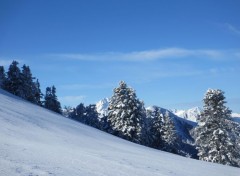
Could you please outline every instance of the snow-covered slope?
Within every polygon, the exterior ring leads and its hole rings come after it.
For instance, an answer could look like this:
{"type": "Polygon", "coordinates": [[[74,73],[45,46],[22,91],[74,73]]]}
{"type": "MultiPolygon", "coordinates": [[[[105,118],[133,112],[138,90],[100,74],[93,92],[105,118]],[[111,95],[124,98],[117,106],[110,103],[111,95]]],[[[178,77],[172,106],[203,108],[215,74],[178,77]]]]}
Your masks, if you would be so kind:
{"type": "Polygon", "coordinates": [[[150,176],[158,175],[159,176],[184,176],[210,175],[213,176],[235,176],[239,175],[240,169],[238,168],[194,160],[152,149],[129,142],[110,135],[95,129],[81,124],[24,101],[0,90],[0,176],[7,176],[73,176],[77,175],[88,176],[113,176],[126,175],[131,176],[135,175],[139,176],[143,175],[150,176]]]}

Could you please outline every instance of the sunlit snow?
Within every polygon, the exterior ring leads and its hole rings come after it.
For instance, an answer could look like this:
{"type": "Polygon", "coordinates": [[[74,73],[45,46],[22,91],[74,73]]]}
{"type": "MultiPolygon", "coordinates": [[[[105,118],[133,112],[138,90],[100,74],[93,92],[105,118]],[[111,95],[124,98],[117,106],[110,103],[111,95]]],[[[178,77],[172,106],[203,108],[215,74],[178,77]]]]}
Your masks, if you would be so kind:
{"type": "Polygon", "coordinates": [[[0,90],[0,176],[7,176],[71,176],[132,176],[198,176],[208,175],[215,176],[236,176],[240,174],[240,169],[232,167],[190,159],[131,143],[100,131],[71,120],[29,103],[0,90]]]}

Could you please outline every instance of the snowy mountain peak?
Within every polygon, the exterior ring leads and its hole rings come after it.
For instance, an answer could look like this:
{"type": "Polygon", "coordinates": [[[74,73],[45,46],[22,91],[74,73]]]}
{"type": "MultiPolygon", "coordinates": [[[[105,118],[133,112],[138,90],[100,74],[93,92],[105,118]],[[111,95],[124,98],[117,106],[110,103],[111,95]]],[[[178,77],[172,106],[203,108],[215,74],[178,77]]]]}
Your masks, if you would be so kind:
{"type": "Polygon", "coordinates": [[[101,118],[105,116],[107,116],[108,112],[108,108],[109,102],[110,101],[109,98],[105,98],[96,103],[96,109],[99,114],[100,119],[101,118]]]}
{"type": "Polygon", "coordinates": [[[200,114],[202,110],[200,107],[193,107],[193,108],[186,110],[179,110],[175,109],[171,110],[174,114],[182,118],[195,122],[197,122],[198,118],[199,120],[200,114]]]}

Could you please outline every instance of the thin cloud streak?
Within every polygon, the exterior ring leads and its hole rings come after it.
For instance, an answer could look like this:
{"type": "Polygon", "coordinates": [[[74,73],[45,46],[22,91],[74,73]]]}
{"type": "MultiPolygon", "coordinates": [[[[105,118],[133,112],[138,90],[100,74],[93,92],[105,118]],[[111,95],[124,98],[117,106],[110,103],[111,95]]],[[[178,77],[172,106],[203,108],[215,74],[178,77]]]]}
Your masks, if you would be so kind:
{"type": "Polygon", "coordinates": [[[53,57],[57,59],[70,59],[74,60],[91,61],[123,61],[132,62],[147,61],[162,60],[167,59],[188,58],[209,59],[214,59],[221,60],[225,58],[230,58],[228,57],[236,58],[239,51],[233,50],[225,50],[203,49],[195,49],[173,48],[166,48],[164,49],[150,50],[142,51],[138,51],[126,53],[115,52],[111,52],[92,54],[50,54],[46,55],[49,56],[53,57]]]}
{"type": "Polygon", "coordinates": [[[236,27],[231,24],[227,23],[225,23],[225,25],[229,31],[230,31],[240,36],[240,29],[236,27]]]}

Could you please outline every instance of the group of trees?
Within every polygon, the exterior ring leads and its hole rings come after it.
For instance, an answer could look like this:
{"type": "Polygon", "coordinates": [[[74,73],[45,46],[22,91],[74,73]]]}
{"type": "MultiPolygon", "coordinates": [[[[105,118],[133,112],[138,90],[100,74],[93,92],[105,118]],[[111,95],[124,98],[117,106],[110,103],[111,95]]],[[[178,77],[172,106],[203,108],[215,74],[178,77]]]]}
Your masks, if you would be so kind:
{"type": "Polygon", "coordinates": [[[37,78],[36,82],[35,79],[32,75],[30,68],[24,64],[21,71],[19,67],[18,68],[18,63],[17,61],[13,61],[11,65],[10,64],[9,69],[7,73],[5,73],[4,68],[3,66],[0,66],[0,85],[2,89],[4,89],[13,94],[38,105],[42,105],[41,98],[42,98],[42,94],[40,88],[40,84],[37,78]]]}
{"type": "Polygon", "coordinates": [[[98,112],[96,110],[96,105],[92,104],[88,105],[89,106],[85,106],[83,105],[85,104],[81,103],[75,108],[69,108],[67,115],[69,119],[70,118],[73,119],[77,121],[85,124],[96,128],[101,129],[99,120],[98,119],[98,112]]]}
{"type": "Polygon", "coordinates": [[[147,146],[154,148],[159,149],[170,152],[175,154],[179,154],[184,155],[181,150],[182,144],[180,138],[177,134],[176,128],[174,122],[174,121],[170,116],[168,111],[166,111],[165,114],[161,114],[159,107],[154,106],[152,110],[147,110],[147,117],[146,122],[147,129],[146,127],[145,133],[147,133],[146,137],[144,137],[144,141],[147,146]]]}
{"type": "Polygon", "coordinates": [[[121,81],[118,87],[114,89],[114,93],[110,101],[108,109],[108,115],[107,120],[109,124],[108,132],[112,133],[112,134],[127,140],[154,148],[164,150],[172,153],[181,154],[180,149],[180,141],[177,134],[175,127],[174,122],[171,118],[167,112],[163,115],[158,107],[153,107],[153,111],[146,111],[144,107],[144,103],[138,99],[135,92],[132,88],[128,87],[125,82],[121,81]]]}
{"type": "MultiPolygon", "coordinates": [[[[99,117],[96,109],[95,105],[90,105],[85,107],[81,102],[76,108],[65,108],[64,112],[67,117],[102,130],[114,135],[130,141],[136,143],[177,154],[186,156],[187,154],[181,151],[182,147],[182,143],[180,138],[177,134],[175,127],[174,120],[170,116],[168,112],[163,114],[158,107],[154,107],[154,110],[149,111],[144,108],[144,103],[138,99],[135,92],[132,88],[128,87],[125,82],[121,81],[118,87],[114,89],[114,93],[109,103],[107,116],[103,117],[99,117]]],[[[192,155],[189,152],[188,155],[192,155]]]]}
{"type": "Polygon", "coordinates": [[[0,66],[0,88],[1,88],[13,94],[33,103],[37,105],[42,106],[55,112],[60,113],[62,112],[60,103],[57,98],[56,93],[56,89],[54,86],[46,88],[46,92],[45,97],[41,91],[40,86],[39,80],[32,76],[31,70],[29,66],[23,65],[21,70],[18,66],[19,63],[17,61],[13,61],[10,65],[8,70],[6,73],[3,66],[0,66]]]}
{"type": "MultiPolygon", "coordinates": [[[[99,118],[95,105],[84,106],[81,102],[76,108],[66,108],[65,114],[70,118],[83,123],[105,131],[114,135],[133,142],[177,154],[184,155],[181,151],[182,141],[176,130],[176,125],[173,118],[170,116],[168,110],[163,114],[157,106],[150,110],[145,110],[143,102],[138,99],[134,90],[128,86],[125,82],[121,81],[118,87],[114,89],[114,93],[109,103],[107,116],[99,118]]],[[[194,130],[195,144],[198,154],[200,160],[208,161],[218,163],[240,167],[240,125],[230,120],[231,111],[225,105],[224,91],[209,89],[206,94],[203,100],[204,104],[204,108],[202,112],[197,126],[194,130]]],[[[45,95],[41,92],[39,80],[32,76],[29,66],[23,65],[22,69],[18,68],[18,61],[13,61],[6,73],[3,66],[0,66],[0,88],[33,103],[61,114],[62,110],[56,94],[56,90],[55,86],[47,87],[45,95]]]]}
{"type": "MultiPolygon", "coordinates": [[[[88,108],[81,104],[74,109],[71,114],[71,118],[84,123],[95,127],[122,138],[130,141],[177,154],[184,155],[181,150],[183,146],[182,141],[177,133],[176,126],[173,118],[170,116],[168,111],[163,114],[158,107],[154,107],[152,110],[145,110],[143,102],[138,99],[134,90],[127,86],[125,82],[121,81],[118,87],[114,89],[114,93],[110,101],[108,109],[108,115],[102,118],[98,118],[95,108],[93,107],[91,116],[86,110],[88,108]]],[[[198,152],[199,159],[202,160],[240,167],[240,128],[239,124],[235,123],[230,120],[231,111],[225,106],[225,101],[224,92],[220,90],[215,90],[209,89],[204,98],[204,108],[197,126],[194,130],[195,139],[195,146],[198,152]]]]}

